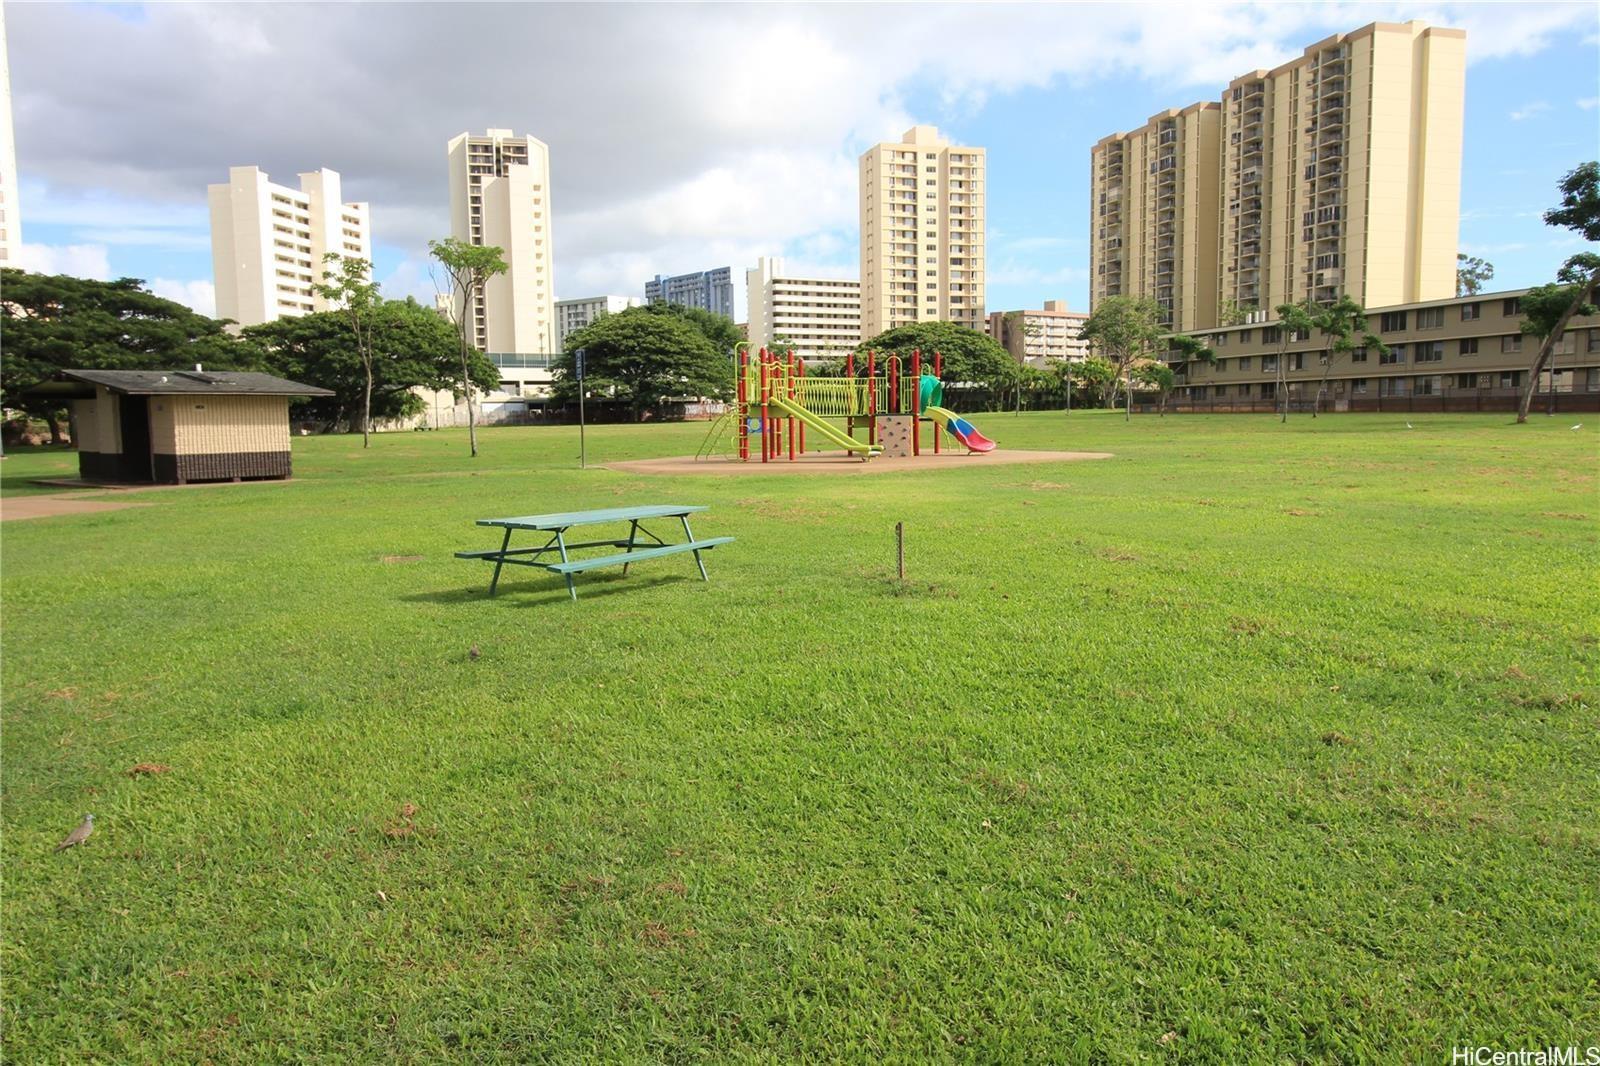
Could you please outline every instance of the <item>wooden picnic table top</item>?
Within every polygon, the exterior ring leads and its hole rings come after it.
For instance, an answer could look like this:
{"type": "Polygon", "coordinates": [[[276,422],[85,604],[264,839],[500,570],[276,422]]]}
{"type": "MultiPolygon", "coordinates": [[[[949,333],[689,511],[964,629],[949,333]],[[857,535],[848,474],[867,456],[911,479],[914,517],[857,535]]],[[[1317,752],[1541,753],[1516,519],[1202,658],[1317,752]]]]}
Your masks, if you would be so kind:
{"type": "Polygon", "coordinates": [[[553,530],[585,525],[669,517],[678,517],[709,510],[705,505],[642,505],[639,506],[477,520],[476,525],[533,530],[553,530]]]}

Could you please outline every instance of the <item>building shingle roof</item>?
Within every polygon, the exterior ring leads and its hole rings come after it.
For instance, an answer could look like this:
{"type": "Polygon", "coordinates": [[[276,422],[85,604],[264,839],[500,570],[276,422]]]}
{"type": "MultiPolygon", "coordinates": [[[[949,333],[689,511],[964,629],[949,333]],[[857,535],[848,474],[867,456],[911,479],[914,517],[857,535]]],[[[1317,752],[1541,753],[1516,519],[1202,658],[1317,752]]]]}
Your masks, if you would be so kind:
{"type": "Polygon", "coordinates": [[[145,371],[65,370],[60,373],[64,378],[104,387],[114,392],[129,395],[163,395],[186,394],[285,396],[333,396],[332,391],[257,372],[229,371],[204,372],[195,370],[145,371]]]}

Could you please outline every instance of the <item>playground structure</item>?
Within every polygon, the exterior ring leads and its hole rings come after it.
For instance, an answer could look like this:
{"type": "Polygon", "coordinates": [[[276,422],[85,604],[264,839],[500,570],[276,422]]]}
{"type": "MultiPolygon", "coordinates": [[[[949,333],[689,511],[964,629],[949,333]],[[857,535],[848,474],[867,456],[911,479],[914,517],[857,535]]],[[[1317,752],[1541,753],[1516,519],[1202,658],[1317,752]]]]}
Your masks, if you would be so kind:
{"type": "Polygon", "coordinates": [[[762,347],[754,359],[743,344],[737,354],[735,402],[729,412],[714,422],[696,458],[709,458],[726,446],[740,462],[795,460],[807,452],[807,429],[827,444],[812,451],[836,447],[865,461],[879,455],[921,456],[923,421],[932,424],[932,454],[941,454],[945,433],[971,454],[994,451],[995,444],[964,418],[943,407],[942,356],[937,351],[926,365],[917,350],[905,361],[897,354],[886,355],[880,368],[876,352],[865,354],[865,376],[858,376],[856,354],[847,356],[844,377],[810,375],[791,350],[781,356],[762,347]],[[830,420],[843,419],[843,430],[830,420]],[[925,364],[933,373],[923,374],[925,364]]]}

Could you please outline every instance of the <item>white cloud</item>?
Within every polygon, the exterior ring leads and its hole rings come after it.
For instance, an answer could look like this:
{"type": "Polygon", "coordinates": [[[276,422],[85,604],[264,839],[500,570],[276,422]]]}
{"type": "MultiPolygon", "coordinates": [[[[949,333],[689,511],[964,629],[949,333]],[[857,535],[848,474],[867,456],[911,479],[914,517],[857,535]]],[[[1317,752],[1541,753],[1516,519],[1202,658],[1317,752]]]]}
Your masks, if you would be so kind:
{"type": "Polygon", "coordinates": [[[1512,121],[1522,121],[1535,115],[1549,111],[1552,106],[1546,101],[1541,100],[1530,102],[1508,113],[1512,121]]]}
{"type": "Polygon", "coordinates": [[[19,248],[17,262],[20,268],[42,274],[67,275],[94,280],[110,280],[111,273],[107,246],[100,244],[49,245],[24,242],[19,248]]]}
{"type": "Polygon", "coordinates": [[[1587,97],[1576,100],[1576,106],[1582,110],[1592,110],[1600,106],[1600,97],[1587,97]]]}
{"type": "MultiPolygon", "coordinates": [[[[1593,27],[1589,5],[1431,3],[1420,9],[1395,2],[1303,4],[841,5],[397,5],[381,9],[341,5],[162,4],[145,6],[136,20],[101,5],[16,5],[8,10],[18,140],[28,177],[48,185],[48,196],[26,198],[37,219],[80,228],[96,242],[199,251],[207,231],[205,184],[224,180],[229,165],[259,164],[281,182],[321,165],[343,173],[347,197],[371,202],[375,241],[406,257],[383,283],[389,293],[428,297],[425,241],[448,230],[444,142],[458,132],[503,125],[551,144],[557,289],[561,295],[638,294],[652,275],[729,265],[738,277],[758,254],[779,254],[841,270],[856,260],[856,157],[872,141],[895,138],[916,120],[948,126],[1015,90],[1136,78],[1163,86],[1175,105],[1214,97],[1238,73],[1283,62],[1324,36],[1373,22],[1417,19],[1467,29],[1470,63],[1527,55],[1593,27]],[[440,54],[473,56],[470,83],[446,92],[416,72],[435,68],[440,54]],[[937,86],[935,114],[909,114],[907,97],[937,86]]],[[[1047,243],[1061,238],[1022,232],[1008,249],[990,232],[998,255],[1081,257],[1081,250],[1047,243]]],[[[1105,132],[1144,121],[1140,113],[1106,114],[1105,132]]]]}
{"type": "Polygon", "coordinates": [[[183,281],[164,278],[154,278],[147,283],[147,288],[156,295],[184,304],[199,313],[208,316],[215,316],[215,288],[210,280],[183,281]]]}

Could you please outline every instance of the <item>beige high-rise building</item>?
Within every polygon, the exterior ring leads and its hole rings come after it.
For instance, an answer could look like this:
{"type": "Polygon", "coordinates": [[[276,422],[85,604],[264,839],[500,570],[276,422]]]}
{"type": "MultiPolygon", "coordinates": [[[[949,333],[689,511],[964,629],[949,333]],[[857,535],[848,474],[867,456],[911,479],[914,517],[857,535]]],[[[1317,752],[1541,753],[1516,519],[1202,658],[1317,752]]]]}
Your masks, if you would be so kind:
{"type": "Polygon", "coordinates": [[[230,167],[228,182],[208,186],[217,317],[236,321],[241,327],[333,308],[332,304],[316,294],[314,287],[332,267],[323,260],[328,253],[371,260],[370,217],[367,203],[342,203],[340,175],[328,168],[300,174],[300,189],[269,182],[267,175],[255,166],[230,167]]]}
{"type": "Polygon", "coordinates": [[[1279,68],[1242,75],[1228,86],[1218,110],[1218,156],[1215,168],[1202,156],[1192,163],[1215,174],[1184,181],[1184,192],[1216,188],[1201,206],[1217,218],[1216,235],[1190,242],[1190,229],[1179,225],[1168,235],[1158,206],[1153,235],[1142,204],[1129,206],[1133,165],[1148,182],[1150,159],[1122,135],[1106,138],[1093,149],[1092,303],[1118,292],[1164,300],[1160,279],[1141,266],[1167,235],[1174,239],[1173,328],[1196,329],[1217,325],[1230,310],[1271,314],[1278,305],[1308,297],[1324,303],[1346,294],[1368,307],[1453,297],[1459,216],[1466,34],[1413,21],[1405,24],[1377,23],[1323,40],[1279,68]],[[1201,273],[1191,304],[1185,262],[1201,273]]]}
{"type": "Polygon", "coordinates": [[[490,129],[483,136],[462,133],[448,142],[452,236],[474,245],[500,247],[509,270],[490,279],[470,310],[474,341],[481,351],[496,353],[549,353],[557,351],[554,291],[549,149],[534,137],[514,137],[510,130],[490,129]]]}
{"type": "Polygon", "coordinates": [[[1413,23],[1377,23],[1312,44],[1301,57],[1269,71],[1255,71],[1232,81],[1223,100],[1223,228],[1219,262],[1222,300],[1264,311],[1308,297],[1326,303],[1345,293],[1368,307],[1454,297],[1455,291],[1465,79],[1465,32],[1413,23]]]}
{"type": "Polygon", "coordinates": [[[979,331],[984,326],[985,192],[986,153],[984,148],[951,145],[934,127],[918,125],[907,131],[901,142],[878,143],[860,157],[861,314],[864,339],[898,326],[927,321],[949,321],[979,331]]]}
{"type": "Polygon", "coordinates": [[[0,264],[15,265],[21,245],[21,223],[18,211],[18,185],[13,127],[4,5],[0,2],[0,264]]]}
{"type": "Polygon", "coordinates": [[[1159,113],[1137,130],[1105,137],[1092,149],[1092,176],[1091,305],[1108,296],[1123,294],[1152,298],[1164,308],[1168,326],[1185,330],[1215,325],[1217,312],[1216,252],[1219,223],[1218,184],[1220,109],[1217,103],[1203,102],[1159,113]]]}
{"type": "Polygon", "coordinates": [[[862,342],[860,282],[851,279],[795,277],[786,273],[783,258],[760,257],[755,267],[746,270],[748,319],[747,336],[755,346],[769,346],[777,342],[803,359],[842,358],[862,342]]]}

